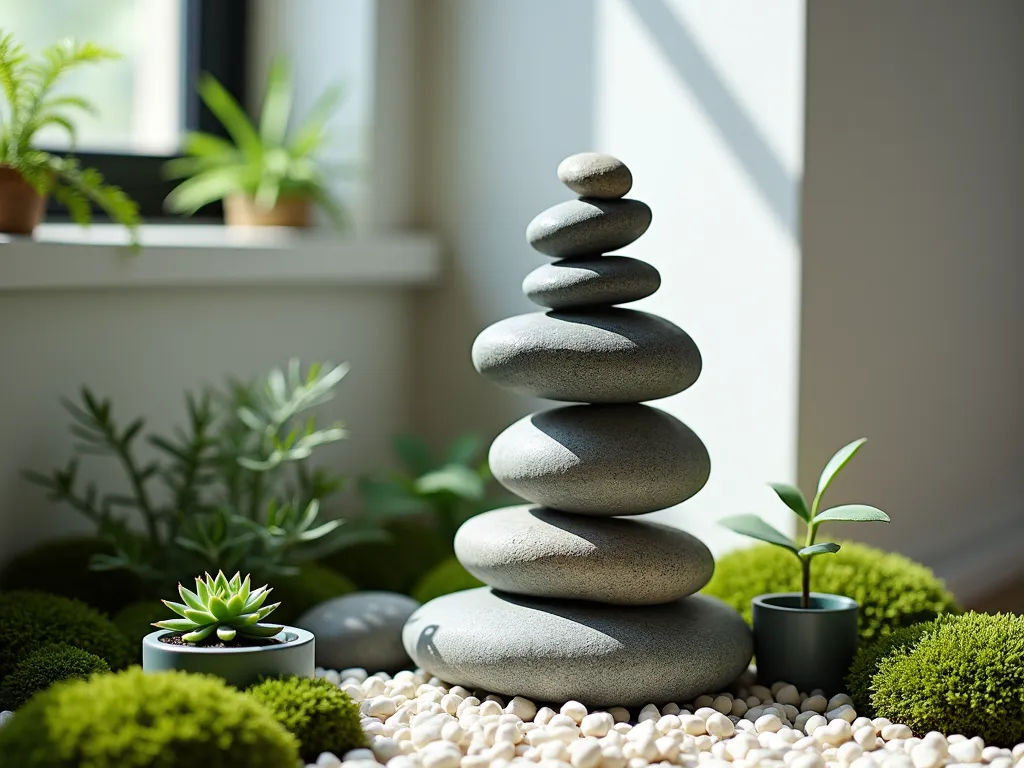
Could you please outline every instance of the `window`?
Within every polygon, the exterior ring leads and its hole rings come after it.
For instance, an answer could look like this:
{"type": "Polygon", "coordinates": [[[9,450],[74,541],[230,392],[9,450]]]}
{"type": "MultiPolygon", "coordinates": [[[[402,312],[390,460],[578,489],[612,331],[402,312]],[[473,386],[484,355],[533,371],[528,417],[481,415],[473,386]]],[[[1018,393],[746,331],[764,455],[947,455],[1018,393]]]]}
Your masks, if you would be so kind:
{"type": "MultiPolygon", "coordinates": [[[[31,0],[0,0],[0,22],[33,52],[67,36],[88,40],[120,52],[124,59],[78,70],[69,76],[63,88],[86,96],[98,106],[100,116],[81,120],[76,153],[84,163],[98,168],[110,182],[121,186],[140,203],[143,217],[163,216],[163,199],[174,184],[161,178],[161,164],[179,153],[184,132],[199,129],[222,134],[222,129],[201,104],[194,90],[200,72],[210,72],[245,104],[247,0],[31,0]]],[[[66,137],[57,131],[40,136],[40,144],[55,152],[69,149],[66,137]]],[[[57,217],[64,212],[57,206],[51,212],[57,217]]]]}

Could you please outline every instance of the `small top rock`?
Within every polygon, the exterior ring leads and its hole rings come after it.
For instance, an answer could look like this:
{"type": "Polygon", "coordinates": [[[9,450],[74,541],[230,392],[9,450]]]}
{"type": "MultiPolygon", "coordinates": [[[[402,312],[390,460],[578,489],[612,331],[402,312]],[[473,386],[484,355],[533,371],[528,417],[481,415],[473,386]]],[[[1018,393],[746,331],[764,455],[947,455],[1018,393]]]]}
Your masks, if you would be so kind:
{"type": "Polygon", "coordinates": [[[581,196],[602,199],[614,199],[623,197],[630,191],[632,184],[632,176],[630,170],[619,159],[603,153],[587,152],[573,155],[563,160],[558,166],[557,173],[560,181],[581,196]]]}

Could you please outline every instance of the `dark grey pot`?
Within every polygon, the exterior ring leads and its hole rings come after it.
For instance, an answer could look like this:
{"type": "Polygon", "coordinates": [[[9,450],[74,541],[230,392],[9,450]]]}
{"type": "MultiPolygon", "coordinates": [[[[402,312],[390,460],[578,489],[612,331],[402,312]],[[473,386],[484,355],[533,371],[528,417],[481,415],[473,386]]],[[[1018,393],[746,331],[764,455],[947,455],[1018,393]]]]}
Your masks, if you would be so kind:
{"type": "Polygon", "coordinates": [[[160,672],[173,670],[216,675],[235,687],[244,688],[256,682],[262,677],[298,676],[313,678],[315,666],[315,640],[313,634],[305,630],[286,626],[281,634],[285,642],[259,647],[219,648],[191,647],[160,642],[159,637],[175,633],[162,630],[147,635],[143,640],[143,669],[147,672],[160,672]]]}
{"type": "Polygon", "coordinates": [[[849,597],[811,592],[809,609],[801,608],[801,593],[776,593],[757,596],[752,601],[756,664],[759,682],[768,685],[781,681],[793,684],[801,691],[808,692],[816,688],[822,689],[830,696],[845,690],[844,680],[858,646],[858,603],[849,597]]]}

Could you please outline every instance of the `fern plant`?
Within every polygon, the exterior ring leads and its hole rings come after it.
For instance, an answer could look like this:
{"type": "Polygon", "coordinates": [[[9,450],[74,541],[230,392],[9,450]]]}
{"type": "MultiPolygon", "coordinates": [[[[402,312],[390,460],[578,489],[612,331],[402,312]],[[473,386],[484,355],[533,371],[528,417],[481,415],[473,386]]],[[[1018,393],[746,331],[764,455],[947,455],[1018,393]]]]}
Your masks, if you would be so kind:
{"type": "Polygon", "coordinates": [[[98,170],[83,167],[74,156],[58,156],[35,146],[36,135],[47,126],[55,126],[67,133],[73,146],[76,139],[75,115],[96,113],[94,105],[82,96],[54,94],[54,89],[65,75],[78,68],[120,58],[116,53],[88,42],[80,43],[70,39],[52,45],[35,56],[29,55],[11,34],[0,31],[0,82],[6,103],[0,126],[0,164],[14,169],[40,195],[53,195],[67,210],[76,223],[86,225],[91,222],[91,205],[95,204],[115,221],[129,228],[133,244],[137,244],[137,228],[140,221],[137,204],[120,188],[106,183],[98,170]]]}
{"type": "Polygon", "coordinates": [[[238,103],[216,78],[207,73],[202,76],[197,89],[201,99],[222,124],[231,140],[203,132],[193,132],[187,135],[184,146],[185,156],[167,162],[165,172],[168,177],[186,179],[168,195],[166,204],[174,212],[191,215],[207,204],[238,194],[251,198],[259,209],[271,210],[281,198],[309,199],[319,204],[339,227],[345,223],[343,211],[327,189],[317,155],[327,141],[327,123],[340,104],[341,90],[337,87],[330,88],[318,98],[304,122],[293,132],[289,131],[293,99],[290,70],[284,59],[278,58],[271,67],[258,126],[252,122],[238,103]]]}
{"type": "Polygon", "coordinates": [[[286,371],[278,369],[251,383],[230,382],[226,389],[186,395],[189,419],[187,429],[175,428],[173,437],[152,434],[144,440],[158,453],[153,460],[141,461],[137,445],[143,440],[144,421],[140,418],[123,425],[115,421],[110,400],[101,400],[83,387],[80,403],[63,401],[73,420],[70,431],[77,439],[77,454],[113,457],[123,467],[130,493],[100,493],[94,484],[80,483],[78,457],[49,474],[24,472],[26,479],[45,488],[52,500],[63,502],[90,520],[115,553],[94,555],[90,565],[97,570],[127,569],[138,574],[155,592],[189,574],[205,570],[250,571],[264,578],[294,575],[300,562],[321,557],[346,545],[385,535],[373,526],[352,522],[339,531],[340,520],[318,522],[320,502],[341,488],[341,479],[306,464],[317,448],[346,437],[339,423],[319,429],[310,412],[331,398],[348,367],[312,365],[303,376],[298,361],[293,360],[286,371]],[[142,532],[132,523],[141,517],[142,532]]]}

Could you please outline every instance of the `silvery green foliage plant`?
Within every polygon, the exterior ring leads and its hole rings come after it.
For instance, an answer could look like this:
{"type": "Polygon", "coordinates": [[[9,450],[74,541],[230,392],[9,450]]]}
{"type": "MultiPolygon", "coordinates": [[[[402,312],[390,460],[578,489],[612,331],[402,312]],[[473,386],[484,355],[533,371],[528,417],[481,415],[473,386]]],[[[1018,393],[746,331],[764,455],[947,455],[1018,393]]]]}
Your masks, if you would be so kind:
{"type": "Polygon", "coordinates": [[[349,367],[314,364],[303,374],[296,359],[287,366],[251,382],[230,381],[224,388],[186,394],[188,422],[185,428],[176,427],[171,435],[144,434],[145,422],[141,417],[123,426],[113,416],[111,403],[83,387],[80,402],[62,401],[72,418],[71,433],[76,438],[75,457],[49,475],[26,471],[25,477],[47,489],[51,499],[65,503],[94,523],[100,536],[112,543],[116,554],[95,556],[91,566],[100,570],[128,569],[137,573],[157,590],[175,582],[183,575],[204,571],[241,570],[271,578],[295,574],[298,562],[319,557],[351,543],[383,535],[369,526],[351,523],[339,532],[342,520],[318,521],[320,502],[341,488],[341,479],[307,463],[317,449],[345,438],[341,423],[318,427],[312,411],[330,399],[349,367]],[[99,491],[94,483],[82,484],[79,477],[80,458],[95,455],[112,458],[122,466],[130,493],[99,491]],[[140,458],[145,443],[152,458],[140,458]]]}
{"type": "Polygon", "coordinates": [[[220,570],[215,578],[205,573],[205,580],[196,576],[194,592],[179,584],[178,591],[183,603],[161,600],[162,603],[180,617],[153,623],[154,627],[182,633],[182,640],[188,643],[200,643],[216,633],[218,639],[226,643],[234,641],[238,635],[248,638],[270,638],[280,633],[284,627],[263,622],[281,603],[263,605],[272,590],[266,585],[252,590],[249,574],[243,580],[238,572],[229,580],[220,570]]]}
{"type": "Polygon", "coordinates": [[[784,483],[774,483],[770,485],[782,502],[806,524],[806,534],[802,544],[792,539],[755,515],[747,514],[724,518],[720,523],[733,531],[783,548],[793,553],[799,561],[802,572],[802,608],[810,608],[810,572],[812,559],[818,555],[838,553],[840,545],[833,542],[816,542],[818,527],[823,523],[832,521],[853,522],[890,522],[888,515],[878,508],[863,504],[850,504],[833,507],[819,512],[823,496],[837,475],[849,462],[866,442],[866,438],[860,438],[841,448],[828,462],[821,473],[813,500],[809,506],[799,487],[784,483]]]}

